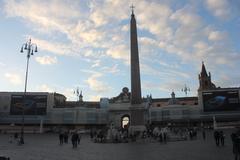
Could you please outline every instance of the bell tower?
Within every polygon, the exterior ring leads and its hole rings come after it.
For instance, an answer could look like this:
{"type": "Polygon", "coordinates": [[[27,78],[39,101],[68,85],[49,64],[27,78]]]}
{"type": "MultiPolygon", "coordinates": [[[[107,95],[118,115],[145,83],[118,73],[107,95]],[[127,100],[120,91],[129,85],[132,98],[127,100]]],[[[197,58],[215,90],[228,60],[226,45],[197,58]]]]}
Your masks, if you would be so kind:
{"type": "Polygon", "coordinates": [[[202,69],[200,74],[199,75],[199,89],[198,89],[199,91],[203,90],[207,90],[216,88],[215,83],[214,85],[211,81],[211,75],[210,71],[208,75],[205,67],[204,62],[202,62],[202,69]]]}

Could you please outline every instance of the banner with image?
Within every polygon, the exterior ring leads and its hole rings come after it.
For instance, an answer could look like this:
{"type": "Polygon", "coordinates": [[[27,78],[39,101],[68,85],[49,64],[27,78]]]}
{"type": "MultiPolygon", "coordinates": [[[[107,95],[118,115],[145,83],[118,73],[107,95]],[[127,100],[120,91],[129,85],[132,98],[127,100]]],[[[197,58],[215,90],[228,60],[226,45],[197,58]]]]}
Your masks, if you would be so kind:
{"type": "Polygon", "coordinates": [[[11,99],[11,103],[10,114],[13,115],[21,115],[24,107],[24,114],[27,115],[46,115],[47,105],[47,95],[26,95],[25,100],[25,106],[24,103],[24,96],[22,95],[12,95],[11,99]]]}
{"type": "Polygon", "coordinates": [[[239,91],[237,90],[230,90],[226,91],[212,91],[204,92],[202,93],[203,99],[203,105],[204,111],[210,112],[213,111],[233,111],[240,110],[239,93],[239,91]]]}

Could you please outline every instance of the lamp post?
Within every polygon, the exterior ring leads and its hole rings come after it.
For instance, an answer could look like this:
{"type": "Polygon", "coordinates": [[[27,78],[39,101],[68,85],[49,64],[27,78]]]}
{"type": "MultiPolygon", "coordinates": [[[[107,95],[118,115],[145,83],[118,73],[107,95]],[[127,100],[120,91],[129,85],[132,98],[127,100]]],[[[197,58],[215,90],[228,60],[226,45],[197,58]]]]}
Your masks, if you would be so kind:
{"type": "Polygon", "coordinates": [[[27,52],[27,65],[26,67],[25,82],[24,92],[23,99],[22,116],[22,124],[21,131],[20,144],[24,144],[24,120],[25,112],[24,114],[25,110],[24,112],[26,105],[26,94],[27,84],[28,72],[29,60],[32,55],[34,55],[33,52],[37,52],[37,45],[32,43],[31,40],[30,38],[29,41],[23,44],[21,48],[20,52],[23,53],[25,49],[27,52]]]}
{"type": "Polygon", "coordinates": [[[187,93],[190,92],[190,88],[186,86],[188,85],[185,84],[184,89],[183,87],[181,91],[185,93],[186,97],[187,95],[187,93]]]}

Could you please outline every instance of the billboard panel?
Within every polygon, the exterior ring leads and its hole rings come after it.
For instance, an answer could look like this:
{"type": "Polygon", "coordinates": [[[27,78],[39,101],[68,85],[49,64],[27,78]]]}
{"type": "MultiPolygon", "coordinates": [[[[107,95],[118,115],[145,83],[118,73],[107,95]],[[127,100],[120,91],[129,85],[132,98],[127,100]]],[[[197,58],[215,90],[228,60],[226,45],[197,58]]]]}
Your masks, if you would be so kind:
{"type": "Polygon", "coordinates": [[[203,105],[204,111],[210,112],[213,111],[233,111],[240,110],[239,94],[238,90],[233,90],[229,91],[214,91],[202,92],[203,100],[203,105]]]}
{"type": "Polygon", "coordinates": [[[10,114],[13,115],[20,115],[22,114],[22,110],[24,107],[24,114],[27,115],[46,115],[47,105],[47,95],[26,95],[25,100],[25,106],[23,102],[24,100],[23,95],[12,95],[11,99],[11,103],[10,114]]]}

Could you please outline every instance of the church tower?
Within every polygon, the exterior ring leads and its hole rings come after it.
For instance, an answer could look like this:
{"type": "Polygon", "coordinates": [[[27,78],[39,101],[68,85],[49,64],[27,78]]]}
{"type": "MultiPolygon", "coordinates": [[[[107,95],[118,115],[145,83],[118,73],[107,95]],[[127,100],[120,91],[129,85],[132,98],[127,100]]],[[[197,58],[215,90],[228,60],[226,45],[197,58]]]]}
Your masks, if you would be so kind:
{"type": "Polygon", "coordinates": [[[142,103],[141,92],[140,72],[139,63],[138,43],[137,36],[137,32],[136,21],[133,8],[135,7],[131,6],[132,10],[131,18],[130,23],[130,33],[131,51],[131,104],[140,104],[142,103]]]}
{"type": "Polygon", "coordinates": [[[210,71],[208,75],[205,67],[204,62],[202,62],[202,69],[200,74],[199,75],[199,90],[198,88],[199,92],[201,90],[207,90],[216,88],[215,83],[214,85],[211,81],[211,75],[210,71]]]}

